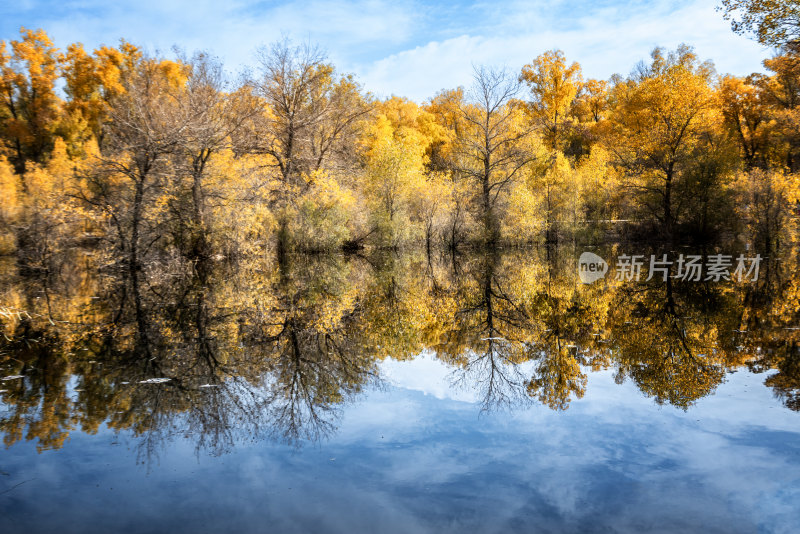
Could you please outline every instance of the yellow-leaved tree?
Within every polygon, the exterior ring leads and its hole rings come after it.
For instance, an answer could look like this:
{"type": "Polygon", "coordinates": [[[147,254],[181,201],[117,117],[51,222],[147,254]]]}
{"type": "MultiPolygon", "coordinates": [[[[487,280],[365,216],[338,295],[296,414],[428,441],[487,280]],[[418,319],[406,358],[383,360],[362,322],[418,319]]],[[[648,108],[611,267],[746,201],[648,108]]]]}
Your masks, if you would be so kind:
{"type": "MultiPolygon", "coordinates": [[[[563,145],[571,120],[570,113],[582,83],[581,69],[577,62],[567,65],[563,52],[559,50],[551,50],[539,56],[531,63],[523,66],[520,78],[530,89],[531,100],[524,105],[533,122],[542,130],[542,137],[552,151],[563,150],[563,145]]],[[[593,112],[600,113],[596,108],[593,112]]]]}
{"type": "Polygon", "coordinates": [[[27,162],[43,163],[52,147],[54,133],[58,124],[61,104],[55,90],[55,83],[59,75],[57,51],[47,34],[41,29],[35,31],[21,28],[21,39],[9,42],[0,41],[0,138],[11,155],[10,159],[19,175],[25,172],[27,162]]]}
{"type": "Polygon", "coordinates": [[[18,185],[19,181],[13,170],[12,166],[5,157],[0,155],[0,255],[12,253],[16,248],[14,227],[19,216],[20,208],[18,190],[18,185]]]}
{"type": "Polygon", "coordinates": [[[635,193],[648,214],[659,221],[664,232],[669,236],[673,234],[676,220],[674,192],[676,185],[692,162],[716,104],[715,95],[711,87],[711,80],[714,73],[713,64],[700,61],[690,47],[682,45],[670,53],[658,48],[651,53],[652,59],[649,65],[642,63],[628,79],[620,81],[612,88],[614,104],[605,137],[606,148],[615,158],[617,164],[626,171],[626,186],[635,193]]]}

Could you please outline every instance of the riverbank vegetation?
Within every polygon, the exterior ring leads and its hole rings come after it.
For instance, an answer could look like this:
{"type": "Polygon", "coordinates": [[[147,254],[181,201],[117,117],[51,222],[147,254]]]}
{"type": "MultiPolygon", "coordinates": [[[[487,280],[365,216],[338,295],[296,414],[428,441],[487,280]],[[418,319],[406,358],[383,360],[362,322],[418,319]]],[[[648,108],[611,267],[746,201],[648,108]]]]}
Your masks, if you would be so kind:
{"type": "Polygon", "coordinates": [[[479,66],[467,86],[443,90],[421,104],[399,97],[377,100],[350,74],[340,73],[315,46],[283,40],[258,51],[258,64],[248,76],[234,77],[209,53],[153,55],[128,42],[88,52],[79,42],[59,50],[43,30],[22,29],[18,40],[0,41],[0,254],[15,254],[21,266],[48,270],[66,248],[91,247],[107,254],[108,263],[139,270],[143,263],[167,257],[192,259],[292,251],[314,252],[371,248],[498,246],[643,237],[671,242],[736,235],[768,252],[792,238],[790,221],[797,209],[800,156],[800,46],[790,26],[767,16],[760,2],[724,2],[736,31],[751,32],[776,51],[764,64],[765,72],[743,77],[722,75],[685,45],[674,50],[656,49],[627,76],[614,75],[608,80],[589,79],[559,50],[544,52],[516,73],[479,66]]]}

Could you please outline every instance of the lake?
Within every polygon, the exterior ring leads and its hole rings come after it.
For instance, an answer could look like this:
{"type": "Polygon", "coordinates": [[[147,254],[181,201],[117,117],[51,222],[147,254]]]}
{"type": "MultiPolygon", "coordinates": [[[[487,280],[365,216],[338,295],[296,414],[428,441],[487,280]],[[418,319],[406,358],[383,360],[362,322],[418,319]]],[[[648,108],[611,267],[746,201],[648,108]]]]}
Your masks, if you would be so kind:
{"type": "Polygon", "coordinates": [[[5,532],[669,532],[798,532],[800,512],[800,277],[796,250],[764,257],[749,278],[733,276],[739,254],[751,260],[756,254],[732,248],[649,250],[631,245],[592,247],[566,245],[484,253],[409,252],[271,257],[189,264],[165,260],[134,275],[92,254],[76,252],[53,272],[23,272],[9,260],[0,264],[0,426],[4,447],[0,457],[0,531],[5,532]],[[587,250],[608,262],[608,273],[588,285],[579,280],[579,257],[587,250]],[[726,277],[709,276],[709,266],[720,253],[732,258],[726,277]],[[695,280],[683,269],[692,255],[707,269],[695,280]],[[639,254],[643,259],[642,273],[625,272],[626,259],[639,254]]]}

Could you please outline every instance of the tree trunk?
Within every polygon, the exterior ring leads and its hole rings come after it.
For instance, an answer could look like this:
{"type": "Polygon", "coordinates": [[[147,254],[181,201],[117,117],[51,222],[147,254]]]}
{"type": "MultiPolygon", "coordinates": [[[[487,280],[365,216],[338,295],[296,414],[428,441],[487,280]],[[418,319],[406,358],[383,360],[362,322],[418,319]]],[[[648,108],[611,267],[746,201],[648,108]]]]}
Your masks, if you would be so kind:
{"type": "Polygon", "coordinates": [[[489,158],[484,158],[484,172],[482,182],[483,216],[486,235],[486,243],[489,247],[493,247],[497,244],[499,231],[491,200],[490,179],[491,174],[489,158]]]}
{"type": "Polygon", "coordinates": [[[204,167],[210,152],[203,151],[194,165],[193,172],[192,192],[193,204],[193,233],[191,254],[195,257],[205,257],[208,253],[208,245],[206,233],[205,216],[205,197],[202,185],[202,179],[204,167]]]}
{"type": "Polygon", "coordinates": [[[664,228],[667,235],[670,240],[673,238],[674,223],[673,219],[671,201],[673,170],[672,164],[670,164],[666,174],[663,209],[664,209],[664,228]]]}
{"type": "Polygon", "coordinates": [[[139,233],[144,190],[145,176],[140,176],[136,178],[134,200],[132,210],[131,232],[129,252],[129,267],[134,277],[138,267],[138,249],[139,233]]]}

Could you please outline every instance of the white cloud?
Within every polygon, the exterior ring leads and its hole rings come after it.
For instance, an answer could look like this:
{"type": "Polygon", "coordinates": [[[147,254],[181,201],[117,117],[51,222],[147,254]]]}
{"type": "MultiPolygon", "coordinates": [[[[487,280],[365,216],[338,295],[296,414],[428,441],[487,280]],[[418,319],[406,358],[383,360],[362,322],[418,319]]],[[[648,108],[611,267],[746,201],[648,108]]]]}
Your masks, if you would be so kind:
{"type": "Polygon", "coordinates": [[[615,73],[626,74],[656,46],[674,48],[681,43],[693,45],[701,59],[712,59],[720,73],[730,72],[741,75],[760,70],[760,62],[770,54],[755,42],[733,34],[721,15],[705,2],[697,1],[674,11],[669,10],[666,3],[650,5],[647,10],[623,11],[606,7],[578,18],[567,29],[550,14],[544,18],[541,13],[509,12],[506,21],[500,21],[494,31],[486,31],[485,35],[466,34],[440,41],[433,41],[360,66],[357,70],[369,88],[379,95],[397,94],[420,100],[433,96],[439,89],[470,84],[473,63],[504,65],[516,70],[542,52],[555,48],[563,49],[568,60],[580,62],[585,76],[605,79],[615,73]]]}
{"type": "Polygon", "coordinates": [[[13,38],[20,25],[45,28],[60,47],[77,40],[91,48],[102,43],[114,44],[122,37],[151,49],[169,50],[174,43],[188,50],[209,49],[223,58],[231,71],[253,63],[253,50],[284,35],[321,44],[341,70],[357,74],[367,89],[381,96],[396,94],[420,101],[433,96],[438,90],[470,84],[473,63],[505,65],[515,70],[549,48],[562,48],[569,59],[580,62],[587,77],[607,78],[615,72],[626,74],[657,45],[673,48],[682,42],[695,46],[701,58],[714,60],[719,72],[746,74],[759,69],[761,60],[769,54],[756,43],[731,32],[728,24],[707,0],[605,1],[590,3],[567,0],[552,2],[511,1],[502,3],[422,3],[417,0],[356,0],[321,0],[274,3],[249,0],[216,1],[206,0],[127,0],[114,3],[86,0],[59,3],[51,0],[28,1],[11,11],[0,7],[0,30],[5,38],[13,38]]]}
{"type": "Polygon", "coordinates": [[[453,389],[452,384],[452,370],[440,360],[431,351],[425,351],[412,360],[399,361],[388,359],[380,363],[380,374],[387,382],[393,386],[413,391],[420,391],[426,395],[430,395],[438,399],[447,399],[473,403],[478,402],[478,397],[475,391],[453,389]]]}

